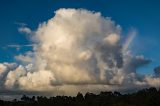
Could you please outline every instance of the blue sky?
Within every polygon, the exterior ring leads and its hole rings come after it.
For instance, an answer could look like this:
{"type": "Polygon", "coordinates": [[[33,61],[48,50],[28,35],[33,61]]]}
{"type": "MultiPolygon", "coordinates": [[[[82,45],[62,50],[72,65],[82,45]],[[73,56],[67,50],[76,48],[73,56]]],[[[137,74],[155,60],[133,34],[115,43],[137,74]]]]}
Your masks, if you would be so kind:
{"type": "Polygon", "coordinates": [[[96,11],[101,12],[103,16],[111,17],[114,21],[122,27],[122,33],[125,37],[131,28],[137,29],[137,34],[130,48],[134,54],[138,54],[143,55],[147,58],[152,59],[152,63],[144,68],[139,69],[139,73],[148,74],[152,73],[154,67],[160,65],[160,50],[159,46],[160,36],[160,29],[159,31],[160,25],[160,1],[158,0],[101,0],[1,0],[0,3],[0,32],[0,62],[11,62],[15,61],[14,58],[15,55],[22,54],[29,50],[33,49],[30,47],[22,47],[18,52],[15,48],[7,47],[7,45],[22,45],[31,44],[28,35],[23,34],[19,33],[17,29],[21,26],[16,23],[23,23],[28,24],[26,25],[34,31],[40,23],[49,19],[54,16],[54,11],[60,8],[84,8],[92,11],[96,11]]]}

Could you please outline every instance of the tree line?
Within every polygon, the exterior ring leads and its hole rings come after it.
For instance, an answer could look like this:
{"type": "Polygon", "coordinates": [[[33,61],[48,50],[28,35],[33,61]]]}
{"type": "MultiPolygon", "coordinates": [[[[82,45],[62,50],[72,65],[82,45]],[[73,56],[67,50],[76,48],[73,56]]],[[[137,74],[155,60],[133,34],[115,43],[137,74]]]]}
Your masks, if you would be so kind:
{"type": "Polygon", "coordinates": [[[42,96],[34,96],[30,97],[25,95],[22,96],[20,100],[15,99],[11,101],[8,101],[0,100],[0,106],[160,106],[160,88],[158,91],[156,88],[152,87],[150,88],[148,88],[140,90],[134,93],[126,94],[122,94],[119,92],[108,92],[110,91],[102,92],[98,93],[100,94],[86,93],[83,97],[82,93],[78,93],[77,96],[73,97],[69,96],[57,96],[46,98],[48,97],[42,96]]]}

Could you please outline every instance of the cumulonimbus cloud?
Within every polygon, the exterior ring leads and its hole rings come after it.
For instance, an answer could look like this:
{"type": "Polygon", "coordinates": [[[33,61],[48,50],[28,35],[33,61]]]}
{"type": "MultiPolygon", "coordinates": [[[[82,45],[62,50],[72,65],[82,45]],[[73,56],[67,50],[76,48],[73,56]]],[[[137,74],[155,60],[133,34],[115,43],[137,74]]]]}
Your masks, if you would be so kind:
{"type": "Polygon", "coordinates": [[[22,55],[16,56],[16,58],[22,62],[22,65],[10,69],[4,64],[0,64],[0,77],[4,79],[1,83],[5,89],[15,89],[17,90],[47,92],[49,91],[55,94],[66,94],[71,95],[75,94],[79,91],[84,92],[90,91],[95,92],[103,90],[133,89],[134,87],[153,86],[160,86],[157,82],[160,78],[156,77],[141,76],[136,73],[137,68],[147,64],[151,61],[141,56],[134,56],[129,53],[127,49],[129,43],[123,46],[120,42],[121,36],[120,37],[121,27],[115,24],[110,18],[101,16],[101,13],[93,12],[87,10],[81,9],[60,9],[55,12],[55,16],[47,21],[39,25],[38,29],[34,33],[31,39],[32,39],[34,43],[33,51],[22,55]],[[3,74],[6,70],[7,74],[3,74]]]}

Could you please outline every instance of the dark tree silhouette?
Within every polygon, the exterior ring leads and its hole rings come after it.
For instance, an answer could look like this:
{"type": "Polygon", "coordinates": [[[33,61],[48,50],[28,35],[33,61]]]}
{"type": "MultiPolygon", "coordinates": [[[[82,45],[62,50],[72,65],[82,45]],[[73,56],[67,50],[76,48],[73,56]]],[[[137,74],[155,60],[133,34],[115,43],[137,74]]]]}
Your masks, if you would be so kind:
{"type": "Polygon", "coordinates": [[[0,106],[160,106],[160,89],[157,90],[156,88],[152,87],[151,88],[145,89],[143,89],[131,94],[121,94],[121,93],[116,91],[114,92],[104,91],[106,92],[101,92],[100,94],[86,93],[85,96],[81,95],[83,94],[79,92],[76,97],[66,96],[60,96],[52,97],[48,98],[43,96],[39,96],[35,97],[36,96],[29,97],[25,95],[22,96],[21,100],[13,99],[15,100],[9,101],[0,100],[0,106]]]}

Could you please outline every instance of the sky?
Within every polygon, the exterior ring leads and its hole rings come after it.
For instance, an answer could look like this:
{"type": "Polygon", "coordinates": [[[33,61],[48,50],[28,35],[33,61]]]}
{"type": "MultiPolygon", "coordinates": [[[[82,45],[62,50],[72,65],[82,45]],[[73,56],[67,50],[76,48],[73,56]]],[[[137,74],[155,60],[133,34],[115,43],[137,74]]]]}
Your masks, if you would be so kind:
{"type": "MultiPolygon", "coordinates": [[[[63,40],[58,41],[57,39],[66,39],[62,37],[56,36],[56,34],[62,34],[62,32],[57,32],[58,29],[60,26],[60,30],[67,29],[69,33],[73,33],[72,27],[68,29],[63,23],[69,26],[73,24],[79,28],[87,27],[89,22],[88,18],[91,18],[91,22],[90,25],[93,25],[96,31],[96,24],[105,27],[109,27],[111,30],[103,28],[107,31],[104,31],[100,32],[100,38],[90,37],[90,33],[94,35],[94,31],[89,32],[92,29],[88,29],[88,32],[82,29],[81,33],[76,30],[77,34],[86,34],[86,38],[89,43],[84,43],[85,46],[78,44],[81,49],[73,48],[69,51],[78,51],[72,54],[77,54],[77,52],[81,52],[80,57],[91,58],[93,53],[98,54],[99,52],[82,51],[82,50],[92,46],[90,43],[90,39],[99,39],[104,38],[103,33],[113,32],[112,36],[107,41],[113,40],[113,44],[117,45],[115,46],[108,44],[112,46],[104,46],[105,50],[97,49],[100,51],[104,51],[104,56],[110,56],[109,52],[119,59],[115,60],[118,64],[120,56],[118,57],[120,49],[117,42],[120,42],[120,45],[125,45],[125,41],[133,36],[134,36],[127,48],[128,51],[121,55],[124,55],[131,51],[131,54],[127,55],[126,58],[133,58],[136,62],[139,59],[144,61],[141,63],[137,62],[137,64],[133,62],[127,62],[132,63],[127,66],[122,68],[124,70],[128,67],[134,71],[140,75],[144,76],[146,75],[150,75],[154,76],[154,68],[160,65],[160,50],[159,46],[160,36],[160,0],[122,0],[124,1],[116,0],[13,0],[0,0],[0,15],[1,13],[0,22],[0,61],[4,66],[5,61],[8,64],[14,63],[16,64],[14,69],[7,72],[15,70],[22,70],[26,68],[26,66],[30,64],[29,62],[32,61],[31,64],[36,66],[31,69],[28,74],[25,72],[19,72],[24,76],[30,76],[37,84],[36,74],[33,72],[39,72],[38,75],[43,74],[56,81],[51,83],[64,84],[72,84],[70,85],[78,84],[78,85],[83,83],[88,84],[93,84],[89,82],[91,79],[90,74],[86,73],[86,80],[82,81],[75,78],[77,81],[74,82],[70,81],[68,73],[73,74],[76,73],[69,72],[64,75],[60,75],[53,73],[60,78],[53,77],[50,73],[46,73],[42,71],[33,71],[36,70],[58,70],[60,66],[64,68],[63,69],[74,68],[78,70],[77,67],[81,66],[85,62],[79,61],[75,58],[72,60],[78,62],[76,67],[70,67],[64,63],[65,58],[67,62],[72,59],[66,58],[66,56],[70,57],[67,50],[63,51],[66,55],[62,54],[61,50],[55,52],[51,48],[47,49],[48,45],[53,45],[57,47],[61,47],[60,44],[56,46],[55,42],[63,42],[63,40]],[[55,62],[55,58],[49,59],[51,54],[46,54],[50,52],[59,56],[64,57],[64,61],[59,58],[59,64],[55,62]],[[57,68],[51,68],[51,66],[46,66],[42,63],[38,61],[42,60],[47,61],[45,64],[56,63],[57,68]],[[71,17],[68,19],[68,15],[72,11],[76,11],[77,17],[71,17]],[[57,30],[53,29],[51,25],[53,20],[53,23],[63,22],[58,24],[59,26],[53,25],[57,30]],[[103,21],[105,24],[96,22],[96,16],[98,20],[103,21]],[[79,16],[81,18],[79,22],[75,19],[79,16]],[[109,47],[117,49],[116,51],[112,50],[110,51],[109,47]],[[52,31],[53,31],[55,37],[50,36],[52,31]],[[63,8],[65,8],[64,13],[67,16],[63,16],[63,8]],[[34,60],[32,60],[28,57],[37,58],[34,60]],[[71,7],[74,10],[66,10],[71,7]],[[70,19],[75,20],[75,23],[71,21],[70,19]],[[80,21],[84,22],[84,27],[80,21]],[[62,77],[66,77],[66,79],[60,79],[62,77]],[[103,17],[108,17],[110,18],[103,19],[103,17]],[[40,24],[46,21],[46,24],[40,24]],[[62,17],[59,17],[58,14],[62,15],[62,17]],[[97,13],[102,15],[95,15],[97,13]],[[44,45],[45,50],[42,49],[44,45]],[[43,68],[37,66],[41,65],[43,68]],[[67,18],[69,22],[66,22],[67,18]],[[130,34],[134,32],[134,35],[130,34]],[[49,36],[45,36],[46,33],[49,36]],[[23,65],[20,68],[19,65],[23,65]],[[41,33],[45,33],[44,35],[41,33]]],[[[25,85],[18,82],[18,86],[20,86],[20,89],[26,91],[35,91],[25,85]]],[[[110,84],[107,80],[102,78],[108,75],[101,75],[102,81],[95,79],[95,83],[105,83],[105,81],[110,84]]],[[[90,65],[94,65],[91,60],[87,60],[87,63],[90,70],[97,70],[95,69],[90,69],[90,65]]],[[[8,86],[11,82],[6,83],[9,77],[9,73],[5,79],[5,83],[4,85],[8,84],[8,86]]],[[[12,84],[9,90],[13,89],[20,90],[12,84]]],[[[78,73],[79,76],[83,76],[83,74],[78,73]]],[[[39,91],[43,91],[44,87],[39,91]]],[[[10,75],[12,78],[15,75],[10,75]]],[[[34,88],[39,87],[39,84],[34,88]]],[[[87,91],[84,89],[81,91],[87,91]]],[[[85,41],[83,38],[82,42],[85,41]]],[[[72,62],[69,61],[70,65],[72,62]]],[[[91,44],[96,44],[91,42],[91,44]]],[[[18,72],[15,71],[17,75],[18,72]]],[[[93,75],[92,77],[97,77],[93,75]]],[[[44,83],[43,81],[39,83],[44,83]]],[[[6,88],[4,86],[3,90],[6,88]]],[[[63,90],[65,87],[61,89],[63,90]]],[[[86,90],[90,90],[89,88],[86,90]]],[[[98,70],[102,71],[101,69],[98,70]]]]}
{"type": "Polygon", "coordinates": [[[151,1],[153,0],[126,0],[122,1],[112,0],[103,0],[99,1],[95,0],[75,0],[77,1],[71,0],[36,0],[32,1],[18,0],[13,1],[11,0],[1,0],[0,7],[1,18],[0,22],[0,26],[1,30],[0,33],[1,37],[0,46],[1,46],[0,51],[0,62],[9,61],[14,61],[13,57],[18,54],[24,53],[24,52],[33,48],[29,47],[24,47],[18,51],[12,48],[4,49],[7,45],[26,45],[32,43],[28,39],[27,35],[19,33],[17,29],[21,26],[17,23],[24,23],[33,30],[37,28],[37,25],[41,22],[45,21],[53,16],[55,11],[60,8],[84,8],[93,11],[101,12],[105,16],[110,17],[118,24],[123,28],[124,35],[127,35],[130,29],[135,28],[138,32],[136,36],[131,47],[136,54],[142,54],[149,58],[153,61],[148,67],[141,72],[152,74],[151,69],[160,64],[159,60],[160,58],[159,54],[160,54],[159,42],[160,36],[159,37],[160,31],[159,32],[160,14],[159,12],[160,8],[160,2],[157,0],[151,1]]]}

